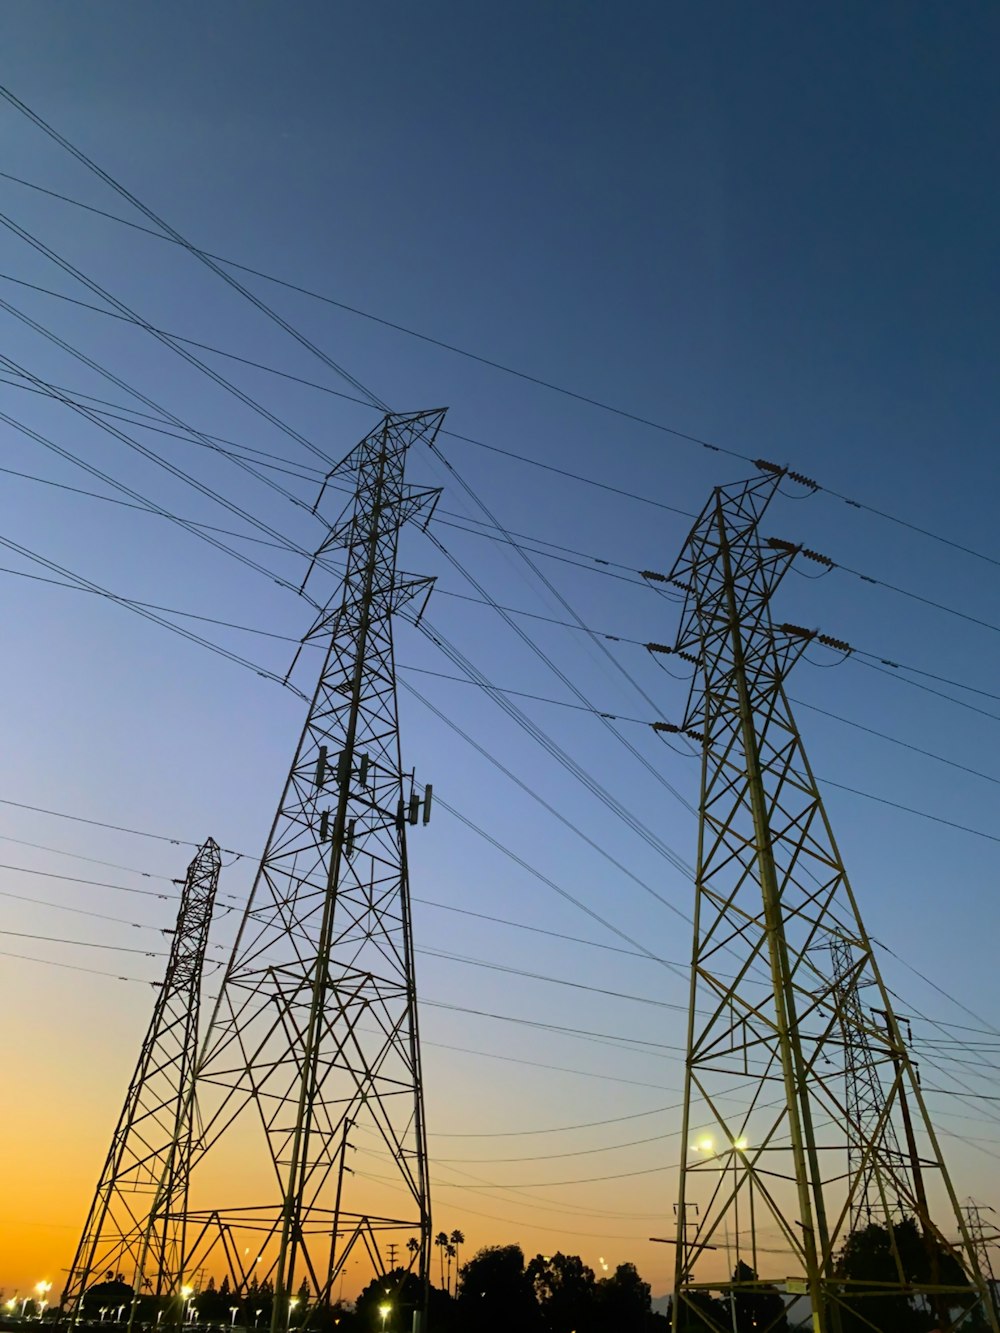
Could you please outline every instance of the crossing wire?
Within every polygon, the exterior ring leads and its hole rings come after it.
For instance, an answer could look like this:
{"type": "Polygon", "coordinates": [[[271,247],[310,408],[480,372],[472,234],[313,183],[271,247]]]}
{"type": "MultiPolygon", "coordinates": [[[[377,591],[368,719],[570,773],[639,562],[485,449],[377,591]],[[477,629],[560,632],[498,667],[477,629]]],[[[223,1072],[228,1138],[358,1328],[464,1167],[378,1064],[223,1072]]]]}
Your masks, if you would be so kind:
{"type": "MultiPolygon", "coordinates": [[[[209,251],[199,251],[201,255],[229,268],[244,272],[403,334],[581,403],[707,450],[751,463],[756,461],[752,456],[615,405],[578,392],[558,383],[513,367],[454,343],[445,341],[263,271],[209,251]]],[[[1000,559],[872,505],[856,500],[830,487],[813,482],[814,489],[857,509],[996,567],[1000,567],[1000,559]]],[[[446,430],[445,435],[577,481],[644,504],[694,517],[645,495],[635,493],[476,439],[446,430]]],[[[173,240],[169,236],[7,172],[0,172],[0,176],[24,187],[51,197],[162,241],[173,240]]]]}
{"type": "Polygon", "coordinates": [[[57,143],[151,221],[165,234],[211,270],[224,282],[248,300],[270,319],[332,369],[344,380],[366,396],[372,404],[388,411],[387,406],[373,392],[309,340],[255,294],[243,285],[209,256],[195,247],[181,234],[72,143],[4,86],[0,85],[0,95],[57,143]]]}

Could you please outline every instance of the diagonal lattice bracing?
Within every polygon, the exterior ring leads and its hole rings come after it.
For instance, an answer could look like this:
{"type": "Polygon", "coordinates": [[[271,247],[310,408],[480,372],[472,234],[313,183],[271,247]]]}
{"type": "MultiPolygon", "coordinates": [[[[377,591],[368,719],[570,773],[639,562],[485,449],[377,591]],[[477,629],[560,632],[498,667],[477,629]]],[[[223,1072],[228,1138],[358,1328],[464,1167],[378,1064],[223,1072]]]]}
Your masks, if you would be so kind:
{"type": "Polygon", "coordinates": [[[814,1333],[838,1333],[842,1326],[878,1328],[879,1299],[914,1300],[933,1310],[940,1329],[954,1329],[985,1294],[960,1210],[785,692],[785,679],[815,634],[772,620],[771,602],[798,548],[759,536],[759,525],[781,477],[775,471],[759,479],[717,490],[697,521],[669,578],[686,594],[675,650],[696,664],[683,730],[703,743],[696,902],[677,1245],[675,1331],[697,1310],[705,1326],[731,1333],[735,1297],[769,1282],[809,1296],[814,1333]],[[890,1267],[877,1296],[855,1284],[843,1265],[844,1245],[868,1209],[886,1230],[890,1267]],[[900,1224],[909,1217],[919,1225],[922,1260],[905,1255],[900,1224]],[[706,1313],[705,1292],[721,1293],[725,1315],[706,1313]]]}
{"type": "Polygon", "coordinates": [[[220,869],[219,847],[210,838],[199,850],[187,871],[165,976],[60,1303],[65,1317],[74,1323],[82,1316],[85,1293],[108,1274],[119,1275],[138,1294],[162,1295],[176,1288],[183,1253],[183,1215],[187,1198],[193,1127],[190,1094],[197,1051],[199,1008],[204,961],[220,869]]]}
{"type": "Polygon", "coordinates": [[[326,479],[353,492],[348,506],[333,523],[316,559],[339,550],[347,561],[341,584],[306,638],[323,649],[320,673],[200,1056],[197,1092],[201,1123],[188,1228],[187,1276],[225,1263],[240,1301],[259,1283],[273,1283],[272,1329],[284,1331],[300,1283],[307,1282],[313,1312],[333,1302],[345,1264],[361,1259],[368,1273],[385,1274],[387,1242],[419,1241],[414,1267],[427,1286],[430,1258],[430,1211],[406,844],[406,826],[429,814],[430,788],[421,800],[404,780],[400,750],[392,624],[394,613],[428,594],[431,581],[405,575],[397,569],[398,534],[406,522],[429,516],[437,495],[404,484],[405,457],[413,443],[434,441],[443,411],[386,417],[326,479]]]}

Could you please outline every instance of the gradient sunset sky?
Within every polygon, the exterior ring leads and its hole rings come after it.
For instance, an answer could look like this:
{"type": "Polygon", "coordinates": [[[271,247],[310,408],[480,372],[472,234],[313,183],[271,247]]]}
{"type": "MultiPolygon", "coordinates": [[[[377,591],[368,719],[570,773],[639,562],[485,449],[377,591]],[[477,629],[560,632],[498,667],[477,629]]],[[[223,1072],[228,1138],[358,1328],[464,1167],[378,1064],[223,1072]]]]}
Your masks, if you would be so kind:
{"type": "MultiPolygon", "coordinates": [[[[712,487],[747,475],[747,464],[361,317],[363,311],[739,453],[789,464],[827,488],[812,498],[777,500],[768,532],[825,552],[849,571],[785,581],[782,615],[942,680],[828,657],[798,666],[790,690],[869,927],[902,1012],[911,1015],[920,1070],[960,1194],[1000,1205],[996,1003],[997,569],[997,7],[988,3],[506,3],[91,4],[6,0],[0,22],[7,86],[195,244],[341,302],[337,306],[254,279],[254,290],[397,410],[449,406],[442,453],[513,532],[559,545],[543,571],[668,719],[679,719],[686,692],[640,645],[672,640],[678,608],[637,579],[638,569],[667,570],[712,487]],[[603,490],[481,447],[482,443],[618,488],[603,490]],[[944,544],[871,511],[891,514],[989,557],[944,544]]],[[[0,1286],[9,1294],[64,1277],[146,1027],[192,845],[212,834],[227,852],[211,958],[225,958],[302,722],[302,703],[264,679],[102,599],[62,587],[25,549],[125,596],[278,636],[184,620],[200,634],[282,675],[310,618],[299,599],[160,518],[80,493],[113,491],[18,427],[19,422],[184,517],[243,532],[240,550],[295,581],[302,563],[252,541],[241,520],[0,368],[0,530],[3,597],[0,966],[4,1061],[0,1145],[0,1286]]],[[[671,1250],[647,1241],[673,1229],[686,984],[552,888],[553,884],[670,963],[689,957],[695,818],[568,693],[425,538],[409,533],[401,564],[440,577],[428,615],[499,685],[543,697],[516,702],[675,854],[669,858],[593,797],[474,688],[420,673],[454,669],[405,625],[396,641],[402,689],[403,755],[446,801],[502,845],[495,847],[442,807],[410,840],[436,1230],[462,1228],[466,1249],[518,1240],[527,1252],[575,1251],[595,1269],[633,1260],[658,1294],[670,1287],[671,1250]],[[442,712],[524,782],[519,787],[446,724],[442,712]],[[538,795],[600,845],[603,856],[539,805],[538,795]]],[[[378,419],[337,376],[178,250],[28,187],[24,181],[140,222],[138,214],[6,103],[1,106],[0,212],[161,327],[292,376],[199,351],[224,375],[329,454],[343,455],[378,419]]],[[[282,483],[311,499],[320,477],[307,450],[135,329],[37,289],[100,304],[79,282],[4,227],[0,298],[200,429],[287,460],[282,483]]],[[[687,802],[697,802],[698,768],[654,735],[650,704],[581,633],[526,619],[531,636],[687,802]]],[[[468,530],[481,515],[432,456],[412,457],[410,480],[445,487],[439,540],[503,605],[562,620],[565,611],[510,552],[468,530]]],[[[170,435],[142,432],[143,442],[310,548],[321,529],[220,457],[170,435]]],[[[4,355],[59,386],[149,411],[2,307],[4,355]]]]}

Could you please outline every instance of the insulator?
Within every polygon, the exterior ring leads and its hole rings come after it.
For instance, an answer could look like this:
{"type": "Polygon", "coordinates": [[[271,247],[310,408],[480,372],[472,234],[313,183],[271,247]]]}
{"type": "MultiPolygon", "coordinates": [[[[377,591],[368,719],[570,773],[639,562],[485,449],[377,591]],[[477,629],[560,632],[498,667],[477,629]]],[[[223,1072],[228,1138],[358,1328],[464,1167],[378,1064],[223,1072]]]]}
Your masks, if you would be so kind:
{"type": "Polygon", "coordinates": [[[674,649],[670,646],[654,642],[648,642],[645,646],[648,651],[669,654],[673,653],[674,649]]]}
{"type": "Polygon", "coordinates": [[[753,463],[755,467],[764,472],[781,476],[785,475],[787,471],[785,467],[774,464],[766,460],[760,459],[754,459],[753,463]]]}
{"type": "Polygon", "coordinates": [[[361,787],[367,786],[367,782],[369,767],[369,757],[367,753],[361,756],[360,759],[358,774],[358,780],[361,787]]]}
{"type": "Polygon", "coordinates": [[[766,543],[769,548],[782,551],[794,555],[803,550],[800,546],[778,538],[772,537],[767,539],[766,543]]]}
{"type": "Polygon", "coordinates": [[[826,646],[848,653],[852,653],[853,649],[847,642],[825,635],[818,635],[818,641],[826,646]]]}
{"type": "Polygon", "coordinates": [[[418,797],[415,793],[410,796],[408,812],[408,821],[410,825],[416,825],[418,821],[420,802],[418,797]]]}
{"type": "Polygon", "coordinates": [[[816,481],[797,472],[787,470],[786,475],[791,479],[806,487],[816,490],[820,489],[819,485],[816,481]]]}
{"type": "Polygon", "coordinates": [[[396,826],[397,830],[402,831],[404,824],[404,820],[405,808],[403,799],[400,797],[398,804],[396,816],[396,826]]]}
{"type": "Polygon", "coordinates": [[[678,578],[674,577],[669,580],[669,581],[681,589],[690,593],[694,591],[691,585],[678,578]]]}
{"type": "Polygon", "coordinates": [[[801,547],[800,552],[804,557],[827,567],[833,568],[835,563],[832,559],[825,555],[807,548],[801,547]]]}
{"type": "Polygon", "coordinates": [[[642,578],[653,581],[668,582],[668,577],[664,574],[649,570],[643,570],[638,572],[642,578]]]}
{"type": "Polygon", "coordinates": [[[787,634],[802,638],[811,639],[815,638],[817,633],[815,630],[809,630],[799,626],[788,623],[782,623],[777,627],[783,632],[787,634]]]}
{"type": "Polygon", "coordinates": [[[433,792],[433,785],[429,783],[425,785],[423,803],[423,824],[427,825],[430,820],[433,792]]]}
{"type": "Polygon", "coordinates": [[[329,816],[329,810],[321,811],[319,836],[321,841],[325,842],[328,836],[329,816]]]}
{"type": "Polygon", "coordinates": [[[661,721],[651,723],[652,729],[672,733],[679,733],[682,729],[678,726],[674,724],[661,721]]]}
{"type": "Polygon", "coordinates": [[[348,825],[345,847],[345,851],[348,858],[353,855],[354,847],[356,820],[351,818],[348,825]]]}
{"type": "Polygon", "coordinates": [[[320,746],[318,755],[315,779],[315,785],[320,788],[324,785],[327,763],[327,746],[320,746]]]}
{"type": "Polygon", "coordinates": [[[349,751],[346,749],[341,751],[338,758],[337,771],[337,778],[338,782],[341,787],[349,785],[351,768],[350,761],[351,756],[349,751]]]}
{"type": "Polygon", "coordinates": [[[692,729],[685,729],[683,733],[702,744],[708,744],[707,736],[703,733],[695,731],[692,729]]]}

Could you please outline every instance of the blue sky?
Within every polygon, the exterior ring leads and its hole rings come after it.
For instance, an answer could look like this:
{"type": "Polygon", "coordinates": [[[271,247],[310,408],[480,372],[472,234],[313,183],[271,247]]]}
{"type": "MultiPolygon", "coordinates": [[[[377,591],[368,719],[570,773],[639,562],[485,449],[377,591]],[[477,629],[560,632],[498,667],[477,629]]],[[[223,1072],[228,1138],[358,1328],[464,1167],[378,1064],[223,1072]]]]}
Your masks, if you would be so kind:
{"type": "MultiPolygon", "coordinates": [[[[684,5],[452,4],[134,6],[111,0],[102,5],[8,3],[1,19],[8,87],[195,243],[333,298],[741,453],[787,462],[834,491],[995,556],[996,143],[996,9],[986,4],[684,5]]],[[[301,719],[294,697],[104,601],[4,574],[4,798],[129,827],[259,851],[301,719]]],[[[641,1240],[671,1215],[672,1174],[540,1191],[576,1217],[458,1189],[444,1158],[514,1156],[519,1139],[461,1140],[448,1133],[559,1126],[675,1103],[678,1063],[429,1007],[427,1073],[441,1225],[462,1226],[475,1244],[517,1238],[637,1263],[659,1291],[668,1260],[641,1240]]],[[[745,464],[485,367],[309,298],[255,280],[260,295],[396,409],[449,405],[449,430],[695,513],[713,486],[745,475],[745,464]]],[[[4,1225],[34,1241],[9,1287],[63,1266],[146,1022],[149,992],[128,983],[7,959],[0,984],[17,1014],[8,1058],[27,1075],[19,1126],[31,1139],[39,1193],[0,1208],[4,1225]],[[55,1076],[78,1089],[79,1134],[67,1137],[44,1091],[55,1076]]],[[[872,934],[979,1013],[992,1017],[995,843],[830,788],[829,807],[872,934]]],[[[297,637],[308,620],[297,599],[164,521],[7,475],[0,534],[126,595],[297,637]]],[[[353,390],[186,255],[2,178],[0,210],[157,325],[339,391],[353,390]]],[[[496,838],[635,936],[683,960],[688,926],[585,847],[404,692],[404,751],[419,773],[496,838]]],[[[10,282],[11,277],[95,301],[77,282],[4,228],[0,295],[192,425],[310,467],[304,448],[137,331],[10,282]]],[[[671,565],[689,520],[445,437],[442,451],[506,526],[635,569],[671,565]]],[[[841,564],[987,621],[997,619],[996,568],[823,494],[775,504],[770,532],[825,551],[841,564]]],[[[782,589],[784,612],[861,648],[991,691],[996,633],[837,572],[814,584],[792,575],[782,589]]],[[[850,663],[797,669],[793,696],[995,777],[994,722],[850,663]]],[[[606,943],[615,939],[443,814],[410,847],[416,896],[606,943]]],[[[819,775],[993,833],[993,785],[802,709],[799,719],[819,775]]],[[[687,912],[691,885],[539,752],[473,687],[406,678],[648,884],[687,912]]],[[[423,956],[419,982],[426,998],[677,1045],[681,1015],[423,956]]],[[[419,905],[418,944],[677,1004],[682,985],[633,959],[419,905]]],[[[412,536],[405,565],[440,577],[430,617],[499,684],[565,700],[565,687],[486,609],[447,596],[473,591],[431,544],[412,536]]],[[[179,514],[233,528],[241,522],[64,408],[3,384],[1,409],[179,514]]],[[[523,707],[688,862],[694,858],[695,822],[591,717],[527,701],[523,707]]],[[[330,455],[340,455],[374,424],[370,409],[207,353],[212,365],[330,455]]],[[[639,640],[671,640],[677,608],[648,590],[572,565],[538,562],[592,628],[639,640]]],[[[188,850],[0,806],[0,833],[169,877],[182,874],[188,850]]],[[[3,170],[117,214],[128,206],[5,104],[0,119],[3,170]]],[[[319,528],[224,459],[172,438],[142,433],[142,441],[309,547],[319,528]]],[[[650,709],[606,659],[571,632],[531,620],[531,634],[601,709],[641,721],[650,709]]],[[[169,925],[169,903],[141,900],[119,927],[14,899],[0,901],[4,929],[130,945],[140,925],[169,925]]],[[[439,540],[504,604],[551,615],[554,603],[515,556],[480,538],[442,528],[439,540]]],[[[671,1142],[551,1162],[460,1167],[489,1181],[531,1184],[671,1166],[671,1142]]],[[[128,396],[2,310],[5,355],[54,382],[121,403],[128,396]]],[[[985,1140],[977,1147],[950,1141],[960,1194],[995,1189],[991,1122],[941,1096],[942,1126],[985,1140]]],[[[2,871],[6,891],[120,916],[125,894],[2,871]]],[[[3,424],[5,467],[110,494],[70,463],[3,424]]],[[[10,951],[152,979],[158,961],[12,937],[10,951]]],[[[635,646],[609,646],[670,717],[685,693],[635,646]]],[[[141,886],[139,879],[10,843],[11,864],[141,886]]],[[[636,722],[621,729],[693,801],[698,774],[636,722]]],[[[889,984],[933,1017],[964,1022],[961,1012],[893,961],[889,984]]],[[[207,635],[281,673],[292,645],[209,627],[207,635]]],[[[413,458],[411,479],[446,486],[443,507],[478,516],[433,458],[413,458]]],[[[628,1125],[560,1137],[566,1153],[635,1139],[628,1125]]],[[[451,671],[428,643],[400,632],[401,663],[451,671]]],[[[249,855],[229,869],[222,889],[238,900],[250,880],[249,855]]],[[[302,569],[288,554],[242,545],[291,579],[302,569]]],[[[5,554],[0,565],[38,573],[25,558],[5,554]]]]}

